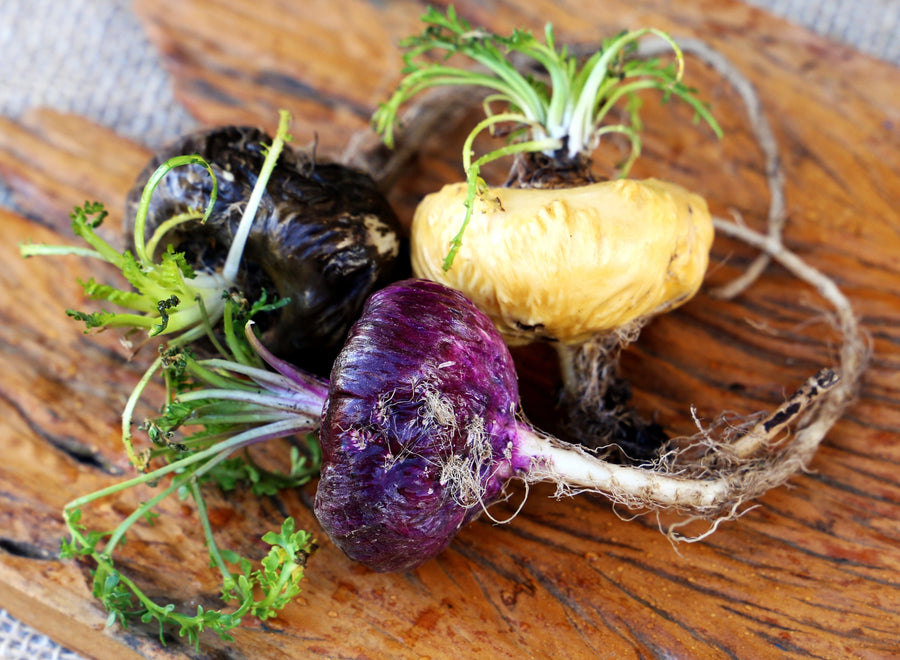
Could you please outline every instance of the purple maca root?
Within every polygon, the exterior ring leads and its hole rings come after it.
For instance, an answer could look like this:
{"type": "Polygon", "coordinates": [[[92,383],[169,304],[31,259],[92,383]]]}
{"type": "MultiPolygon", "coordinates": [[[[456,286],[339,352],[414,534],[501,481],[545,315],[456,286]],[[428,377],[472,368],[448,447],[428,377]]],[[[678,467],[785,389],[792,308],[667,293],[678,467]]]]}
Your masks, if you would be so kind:
{"type": "Polygon", "coordinates": [[[494,325],[459,292],[425,280],[408,280],[372,295],[334,367],[320,436],[323,460],[315,507],[317,517],[333,541],[352,558],[383,572],[412,568],[443,551],[460,528],[501,495],[506,481],[530,467],[531,459],[518,454],[517,383],[513,361],[494,325]]]}

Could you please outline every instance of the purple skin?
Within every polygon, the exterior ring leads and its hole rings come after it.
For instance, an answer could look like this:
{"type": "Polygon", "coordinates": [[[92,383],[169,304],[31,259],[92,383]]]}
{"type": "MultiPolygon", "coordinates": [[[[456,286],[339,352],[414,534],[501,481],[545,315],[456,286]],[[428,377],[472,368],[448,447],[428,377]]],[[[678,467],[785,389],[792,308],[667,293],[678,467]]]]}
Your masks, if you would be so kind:
{"type": "Polygon", "coordinates": [[[372,294],[334,365],[320,433],[323,460],[314,513],[334,543],[351,558],[381,572],[415,568],[445,550],[459,529],[502,495],[505,482],[528,469],[531,459],[516,451],[517,380],[509,350],[489,319],[459,292],[428,280],[405,280],[372,294]]]}

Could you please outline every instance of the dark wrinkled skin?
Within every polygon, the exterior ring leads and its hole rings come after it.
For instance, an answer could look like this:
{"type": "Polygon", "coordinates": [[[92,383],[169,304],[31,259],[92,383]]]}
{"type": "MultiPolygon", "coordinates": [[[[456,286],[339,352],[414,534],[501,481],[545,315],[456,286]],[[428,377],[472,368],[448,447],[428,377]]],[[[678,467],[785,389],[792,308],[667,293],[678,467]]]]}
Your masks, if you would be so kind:
{"type": "Polygon", "coordinates": [[[461,527],[502,494],[503,485],[519,468],[514,448],[518,391],[514,367],[508,349],[490,321],[459,292],[429,281],[409,280],[386,287],[371,297],[334,365],[320,436],[323,453],[322,471],[315,502],[315,514],[330,537],[349,557],[381,572],[414,568],[443,551],[461,527]],[[452,457],[472,456],[472,447],[466,444],[482,420],[489,457],[474,469],[482,495],[481,502],[472,502],[453,480],[441,484],[442,469],[452,457]],[[450,406],[442,413],[430,416],[428,400],[436,393],[450,406]]]}
{"type": "Polygon", "coordinates": [[[625,464],[644,464],[658,457],[669,438],[664,428],[655,422],[646,420],[629,405],[632,393],[629,383],[621,377],[612,377],[606,385],[607,389],[599,406],[588,406],[578,401],[567,401],[564,396],[563,404],[568,408],[568,417],[562,430],[571,440],[591,449],[608,461],[625,464]]]}
{"type": "MultiPolygon", "coordinates": [[[[257,318],[264,331],[263,340],[276,355],[312,370],[326,373],[352,322],[356,319],[367,295],[392,279],[400,244],[400,225],[394,213],[368,174],[334,163],[312,162],[309,156],[286,146],[270,179],[248,241],[237,286],[249,299],[257,299],[263,288],[291,301],[274,319],[257,318]],[[387,236],[390,249],[379,249],[369,240],[373,230],[387,236]]],[[[158,153],[140,175],[127,199],[126,228],[131,234],[138,202],[147,179],[159,165],[175,155],[198,154],[213,166],[218,182],[218,195],[213,214],[205,224],[193,222],[171,232],[159,247],[172,243],[177,251],[185,251],[194,267],[220,268],[265,157],[260,145],[272,143],[272,138],[258,129],[232,126],[190,134],[158,153]]],[[[189,209],[205,209],[212,188],[210,176],[201,165],[178,167],[163,179],[151,199],[146,232],[147,238],[162,221],[189,209]]]]}

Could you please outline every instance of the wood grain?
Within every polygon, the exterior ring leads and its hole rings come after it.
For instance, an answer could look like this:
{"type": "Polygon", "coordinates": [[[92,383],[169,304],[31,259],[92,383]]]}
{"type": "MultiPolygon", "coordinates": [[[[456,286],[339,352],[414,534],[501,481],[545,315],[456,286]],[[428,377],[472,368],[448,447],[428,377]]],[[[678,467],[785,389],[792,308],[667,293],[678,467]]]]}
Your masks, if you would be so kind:
{"type": "MultiPolygon", "coordinates": [[[[39,110],[20,123],[0,123],[0,174],[14,186],[26,217],[0,213],[0,348],[5,369],[0,385],[0,440],[6,459],[0,467],[0,597],[6,608],[89,657],[200,658],[281,658],[760,657],[888,658],[897,655],[900,632],[900,174],[900,72],[730,0],[518,2],[456,2],[470,20],[502,31],[552,20],[561,39],[580,44],[629,26],[654,25],[680,36],[700,37],[728,56],[755,84],[782,150],[790,215],[785,242],[811,264],[834,277],[853,303],[871,339],[873,357],[859,400],[829,434],[808,472],[762,498],[746,514],[700,543],[673,548],[649,516],[625,522],[601,497],[553,500],[551,488],[532,488],[521,514],[508,526],[477,520],[439,557],[411,573],[382,575],[352,564],[322,536],[310,511],[313,487],[267,499],[209,493],[222,542],[252,556],[261,552],[258,538],[289,514],[318,535],[322,548],[312,557],[303,594],[274,622],[250,622],[230,646],[206,636],[198,653],[172,637],[164,648],[151,632],[104,628],[105,615],[90,595],[86,567],[56,559],[64,502],[118,480],[129,471],[118,441],[118,414],[147,357],[128,358],[114,334],[83,335],[62,310],[86,305],[75,280],[97,266],[78,259],[20,260],[15,246],[24,240],[68,242],[68,211],[90,197],[117,209],[153,145],[136,145],[78,118],[39,110]]],[[[179,97],[203,124],[247,122],[272,128],[278,107],[293,111],[298,142],[317,140],[322,154],[338,157],[366,130],[368,116],[400,77],[397,38],[416,31],[423,4],[411,2],[232,0],[139,0],[136,7],[175,78],[179,97]]],[[[724,409],[743,413],[772,408],[817,368],[835,363],[839,338],[828,322],[829,308],[816,294],[773,265],[750,291],[732,302],[701,294],[684,308],[652,323],[622,361],[638,406],[674,432],[692,432],[691,405],[707,421],[724,409]]],[[[710,99],[727,135],[719,142],[694,126],[683,108],[645,104],[645,151],[635,175],[666,177],[704,194],[716,214],[738,211],[747,223],[760,228],[769,203],[759,154],[735,91],[699,62],[690,61],[688,81],[710,99]]],[[[217,602],[194,510],[171,501],[159,526],[138,530],[120,560],[148,590],[189,607],[217,602]]],[[[459,175],[460,126],[449,124],[433,133],[390,196],[406,222],[417,198],[459,175]]],[[[553,424],[553,356],[541,347],[516,353],[527,414],[541,423],[553,424]]],[[[715,244],[709,285],[722,284],[755,257],[752,250],[720,237],[715,244]]],[[[146,494],[128,493],[90,509],[94,525],[111,525],[146,494]]],[[[287,447],[275,442],[262,449],[267,460],[279,461],[287,447]]],[[[494,512],[501,519],[515,512],[523,491],[494,512]]]]}

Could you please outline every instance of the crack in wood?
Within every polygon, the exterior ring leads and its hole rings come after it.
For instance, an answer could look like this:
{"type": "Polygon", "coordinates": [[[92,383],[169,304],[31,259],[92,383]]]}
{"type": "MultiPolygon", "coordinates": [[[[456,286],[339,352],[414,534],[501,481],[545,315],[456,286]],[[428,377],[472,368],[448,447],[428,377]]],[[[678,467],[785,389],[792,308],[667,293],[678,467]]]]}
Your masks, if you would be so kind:
{"type": "Polygon", "coordinates": [[[52,552],[36,544],[21,540],[4,537],[0,537],[0,550],[14,556],[42,561],[59,559],[59,553],[52,552]]]}
{"type": "Polygon", "coordinates": [[[72,437],[55,435],[42,427],[24,411],[19,403],[0,390],[0,398],[16,411],[18,415],[35,434],[56,449],[64,453],[80,464],[100,471],[111,476],[120,476],[124,474],[123,470],[108,460],[99,452],[93,449],[88,445],[72,437]]]}

